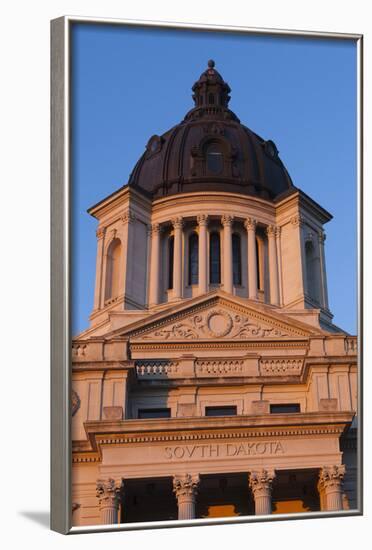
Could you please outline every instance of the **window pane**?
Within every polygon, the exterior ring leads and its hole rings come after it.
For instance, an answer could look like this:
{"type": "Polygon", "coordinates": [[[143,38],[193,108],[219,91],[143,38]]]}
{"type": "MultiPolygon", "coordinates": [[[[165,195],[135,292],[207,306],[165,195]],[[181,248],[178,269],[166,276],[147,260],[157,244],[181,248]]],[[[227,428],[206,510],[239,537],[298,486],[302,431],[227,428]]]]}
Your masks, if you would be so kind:
{"type": "Polygon", "coordinates": [[[171,412],[170,408],[161,408],[157,409],[139,409],[138,412],[138,418],[141,419],[162,418],[167,418],[171,417],[171,412]]]}
{"type": "Polygon", "coordinates": [[[240,235],[234,233],[232,237],[233,259],[233,285],[241,285],[241,242],[240,235]]]}
{"type": "Polygon", "coordinates": [[[212,233],[210,237],[210,284],[220,284],[220,237],[218,233],[212,233]]]}
{"type": "Polygon", "coordinates": [[[235,406],[217,406],[215,407],[206,407],[205,411],[205,415],[208,416],[232,416],[237,415],[237,407],[235,406]]]}
{"type": "Polygon", "coordinates": [[[188,285],[198,284],[198,236],[196,233],[192,233],[189,239],[189,271],[188,280],[189,278],[188,285]]]}
{"type": "Polygon", "coordinates": [[[294,403],[296,404],[274,404],[270,405],[270,412],[271,414],[290,413],[299,413],[300,411],[300,404],[294,403]]]}
{"type": "Polygon", "coordinates": [[[223,170],[223,155],[219,144],[213,143],[207,148],[207,172],[214,174],[220,174],[223,170]]]}

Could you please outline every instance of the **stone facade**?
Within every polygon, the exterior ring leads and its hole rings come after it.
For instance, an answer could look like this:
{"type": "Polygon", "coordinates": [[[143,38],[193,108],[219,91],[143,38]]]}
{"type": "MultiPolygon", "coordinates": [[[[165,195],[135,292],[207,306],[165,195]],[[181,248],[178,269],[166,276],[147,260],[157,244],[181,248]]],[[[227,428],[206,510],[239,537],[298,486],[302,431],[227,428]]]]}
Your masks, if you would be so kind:
{"type": "Polygon", "coordinates": [[[332,216],[298,189],[292,188],[274,198],[229,191],[228,186],[151,197],[132,184],[109,196],[88,211],[98,220],[95,296],[89,328],[72,340],[73,525],[85,525],[299,512],[330,511],[357,508],[356,481],[355,416],[357,408],[357,340],[334,325],[328,303],[323,226],[332,216]]]}

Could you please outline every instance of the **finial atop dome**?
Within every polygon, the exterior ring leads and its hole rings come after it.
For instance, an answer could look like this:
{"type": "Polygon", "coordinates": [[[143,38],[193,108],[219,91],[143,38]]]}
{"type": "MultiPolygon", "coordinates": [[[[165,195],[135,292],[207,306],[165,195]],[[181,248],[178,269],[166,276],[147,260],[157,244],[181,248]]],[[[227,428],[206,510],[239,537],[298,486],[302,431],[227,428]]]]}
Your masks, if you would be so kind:
{"type": "Polygon", "coordinates": [[[230,88],[228,84],[224,80],[220,74],[215,68],[215,61],[211,58],[208,62],[208,67],[201,75],[198,81],[193,85],[192,89],[194,93],[193,98],[197,107],[206,107],[210,106],[226,108],[228,107],[230,88]]]}

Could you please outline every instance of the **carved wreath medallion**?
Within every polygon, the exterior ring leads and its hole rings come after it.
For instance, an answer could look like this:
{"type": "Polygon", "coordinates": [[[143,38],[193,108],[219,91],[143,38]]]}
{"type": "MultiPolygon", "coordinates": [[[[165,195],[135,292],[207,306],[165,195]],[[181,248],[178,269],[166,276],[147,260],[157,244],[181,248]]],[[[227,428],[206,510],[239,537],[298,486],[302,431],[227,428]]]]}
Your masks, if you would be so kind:
{"type": "Polygon", "coordinates": [[[222,310],[211,310],[206,317],[206,327],[208,331],[212,336],[217,337],[224,337],[230,332],[233,325],[233,321],[230,315],[226,311],[222,310]]]}

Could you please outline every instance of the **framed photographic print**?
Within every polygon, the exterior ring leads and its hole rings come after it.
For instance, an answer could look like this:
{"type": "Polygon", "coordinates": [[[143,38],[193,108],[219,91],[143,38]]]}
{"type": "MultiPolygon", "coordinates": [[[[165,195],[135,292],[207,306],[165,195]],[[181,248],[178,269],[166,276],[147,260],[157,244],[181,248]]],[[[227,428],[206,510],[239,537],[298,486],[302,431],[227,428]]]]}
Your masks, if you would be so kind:
{"type": "Polygon", "coordinates": [[[361,408],[361,258],[361,93],[362,35],[351,35],[65,17],[52,21],[52,529],[65,533],[105,530],[354,515],[362,513],[361,408]]]}

